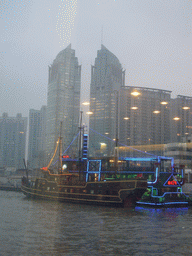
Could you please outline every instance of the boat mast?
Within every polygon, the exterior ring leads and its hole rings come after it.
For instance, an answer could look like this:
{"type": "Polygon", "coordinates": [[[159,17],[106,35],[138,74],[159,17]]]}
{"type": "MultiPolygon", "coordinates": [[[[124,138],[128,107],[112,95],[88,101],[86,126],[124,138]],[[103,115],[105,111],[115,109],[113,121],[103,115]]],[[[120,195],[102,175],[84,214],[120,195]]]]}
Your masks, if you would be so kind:
{"type": "Polygon", "coordinates": [[[60,123],[60,129],[59,144],[59,158],[60,168],[58,169],[62,170],[62,139],[61,135],[62,131],[62,120],[60,123]]]}
{"type": "Polygon", "coordinates": [[[79,135],[79,161],[81,161],[82,153],[81,145],[82,133],[82,117],[83,111],[80,111],[80,124],[79,128],[80,132],[79,135]]]}
{"type": "Polygon", "coordinates": [[[80,128],[79,137],[79,181],[81,178],[80,179],[81,172],[81,168],[82,170],[81,164],[82,152],[81,145],[82,131],[82,117],[83,111],[80,111],[80,123],[79,130],[80,128]]]}
{"type": "Polygon", "coordinates": [[[120,92],[116,91],[116,137],[115,142],[116,140],[115,147],[115,168],[118,169],[118,140],[119,142],[118,136],[119,130],[118,132],[119,124],[119,114],[118,116],[119,112],[119,93],[120,92]]]}
{"type": "Polygon", "coordinates": [[[26,166],[26,162],[24,158],[23,160],[26,173],[27,181],[28,179],[28,163],[26,166]]]}

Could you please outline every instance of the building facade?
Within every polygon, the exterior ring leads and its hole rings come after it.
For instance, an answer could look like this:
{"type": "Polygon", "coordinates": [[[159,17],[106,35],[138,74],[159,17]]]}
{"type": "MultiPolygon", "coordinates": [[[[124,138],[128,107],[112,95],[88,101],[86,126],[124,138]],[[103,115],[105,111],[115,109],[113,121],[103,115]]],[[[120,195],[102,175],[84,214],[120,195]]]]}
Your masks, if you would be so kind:
{"type": "MultiPolygon", "coordinates": [[[[146,148],[150,151],[149,147],[145,147],[144,145],[152,145],[157,144],[162,145],[170,142],[170,111],[171,95],[171,91],[154,89],[152,88],[126,86],[121,88],[120,95],[120,102],[119,107],[120,111],[119,124],[119,141],[120,145],[124,145],[133,146],[138,145],[142,146],[141,151],[145,152],[146,148]]],[[[158,154],[161,152],[155,152],[158,154]]]]}
{"type": "Polygon", "coordinates": [[[43,107],[39,110],[30,109],[29,114],[29,130],[28,151],[28,156],[29,168],[32,169],[43,167],[45,164],[46,166],[45,157],[45,151],[46,121],[46,106],[41,106],[43,107]]]}
{"type": "MultiPolygon", "coordinates": [[[[63,145],[63,149],[67,148],[75,136],[78,132],[78,128],[80,108],[80,98],[81,76],[81,67],[78,63],[78,59],[75,55],[75,50],[71,49],[71,44],[68,47],[60,52],[59,53],[53,63],[49,68],[48,90],[47,105],[47,111],[46,134],[46,150],[47,160],[50,160],[54,152],[56,145],[58,139],[60,135],[60,131],[61,123],[62,121],[62,129],[61,133],[63,145]]],[[[70,148],[70,154],[75,155],[77,154],[77,144],[74,143],[70,148]]]]}
{"type": "Polygon", "coordinates": [[[185,169],[192,169],[192,144],[191,140],[187,140],[190,142],[174,143],[169,143],[165,145],[164,151],[164,155],[168,157],[173,157],[174,159],[174,164],[176,168],[182,167],[185,169]]]}
{"type": "Polygon", "coordinates": [[[178,95],[176,98],[171,100],[171,141],[174,142],[182,142],[192,135],[192,97],[178,95]]]}
{"type": "Polygon", "coordinates": [[[9,117],[7,113],[3,113],[2,117],[0,117],[0,167],[13,167],[17,169],[24,168],[24,164],[23,160],[25,157],[26,133],[27,127],[27,117],[22,117],[22,115],[17,113],[16,117],[9,117]]]}
{"type": "Polygon", "coordinates": [[[101,50],[97,50],[97,55],[94,66],[91,67],[91,74],[90,97],[90,111],[93,115],[90,115],[89,124],[89,155],[92,156],[100,154],[103,155],[110,156],[114,154],[115,141],[116,137],[118,113],[118,104],[119,92],[120,88],[124,85],[125,78],[125,74],[119,61],[117,57],[112,53],[103,45],[101,45],[101,50]]]}

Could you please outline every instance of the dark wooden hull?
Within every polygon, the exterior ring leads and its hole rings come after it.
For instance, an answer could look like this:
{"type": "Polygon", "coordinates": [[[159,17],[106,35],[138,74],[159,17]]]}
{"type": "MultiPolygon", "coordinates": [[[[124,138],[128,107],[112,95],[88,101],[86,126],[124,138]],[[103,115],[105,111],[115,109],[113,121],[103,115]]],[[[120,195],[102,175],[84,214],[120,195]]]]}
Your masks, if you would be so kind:
{"type": "Polygon", "coordinates": [[[20,187],[8,186],[2,186],[4,185],[0,186],[0,190],[9,191],[21,192],[21,188],[20,187]]]}
{"type": "Polygon", "coordinates": [[[139,200],[145,191],[147,187],[147,182],[144,180],[131,180],[115,181],[89,182],[76,185],[72,184],[60,185],[56,183],[50,182],[46,180],[42,187],[30,187],[22,184],[21,190],[27,197],[44,199],[51,200],[55,200],[63,202],[78,203],[90,204],[121,207],[125,206],[125,202],[129,206],[136,204],[134,203],[139,200]]]}

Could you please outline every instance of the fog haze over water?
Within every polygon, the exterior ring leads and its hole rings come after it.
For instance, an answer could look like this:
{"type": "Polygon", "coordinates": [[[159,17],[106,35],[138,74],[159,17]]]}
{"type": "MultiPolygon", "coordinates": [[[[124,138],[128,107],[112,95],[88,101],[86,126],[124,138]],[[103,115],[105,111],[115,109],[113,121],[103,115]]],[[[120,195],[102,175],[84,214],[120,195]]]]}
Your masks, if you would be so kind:
{"type": "Polygon", "coordinates": [[[48,65],[51,65],[57,54],[71,43],[76,52],[79,62],[82,66],[82,101],[89,100],[89,91],[91,67],[97,54],[97,50],[101,48],[101,42],[113,53],[117,56],[124,69],[126,69],[126,85],[149,87],[173,91],[172,98],[179,94],[192,96],[191,84],[192,38],[192,2],[188,0],[161,0],[157,1],[149,0],[94,0],[90,1],[82,0],[39,0],[14,0],[12,1],[2,1],[0,8],[0,27],[1,31],[0,46],[0,83],[1,87],[0,102],[0,114],[7,111],[11,117],[20,111],[26,117],[30,108],[39,109],[46,104],[47,96],[48,72],[48,65]]]}
{"type": "Polygon", "coordinates": [[[192,255],[192,229],[191,225],[192,217],[192,209],[188,208],[156,209],[150,209],[138,207],[129,209],[80,205],[39,200],[27,200],[22,193],[0,191],[0,220],[1,224],[0,239],[1,255],[84,255],[166,255],[192,255]]]}

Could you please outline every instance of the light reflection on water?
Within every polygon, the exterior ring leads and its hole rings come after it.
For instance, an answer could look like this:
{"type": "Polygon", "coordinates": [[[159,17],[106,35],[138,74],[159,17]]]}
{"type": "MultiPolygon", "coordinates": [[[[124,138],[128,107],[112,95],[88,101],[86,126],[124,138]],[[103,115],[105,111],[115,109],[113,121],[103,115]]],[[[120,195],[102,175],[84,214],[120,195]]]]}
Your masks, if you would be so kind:
{"type": "Polygon", "coordinates": [[[131,209],[127,209],[81,205],[45,201],[41,200],[28,200],[20,193],[0,191],[1,248],[0,255],[102,255],[192,255],[192,230],[191,226],[192,220],[192,209],[184,208],[156,209],[138,207],[131,209]]]}

